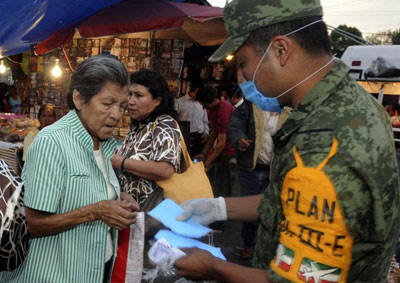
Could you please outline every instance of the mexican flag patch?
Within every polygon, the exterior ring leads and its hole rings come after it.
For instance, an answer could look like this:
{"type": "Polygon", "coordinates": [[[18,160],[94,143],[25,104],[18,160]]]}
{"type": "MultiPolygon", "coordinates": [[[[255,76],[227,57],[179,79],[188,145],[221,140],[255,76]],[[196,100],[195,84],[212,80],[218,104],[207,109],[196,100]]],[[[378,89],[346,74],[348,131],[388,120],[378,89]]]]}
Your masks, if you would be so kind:
{"type": "Polygon", "coordinates": [[[279,244],[276,255],[275,260],[276,266],[287,272],[289,271],[291,266],[293,262],[294,253],[293,250],[290,249],[281,244],[279,244]]]}
{"type": "Polygon", "coordinates": [[[340,277],[341,269],[315,262],[308,258],[304,258],[301,263],[297,275],[297,277],[301,280],[305,282],[316,283],[329,283],[338,282],[340,277]]]}

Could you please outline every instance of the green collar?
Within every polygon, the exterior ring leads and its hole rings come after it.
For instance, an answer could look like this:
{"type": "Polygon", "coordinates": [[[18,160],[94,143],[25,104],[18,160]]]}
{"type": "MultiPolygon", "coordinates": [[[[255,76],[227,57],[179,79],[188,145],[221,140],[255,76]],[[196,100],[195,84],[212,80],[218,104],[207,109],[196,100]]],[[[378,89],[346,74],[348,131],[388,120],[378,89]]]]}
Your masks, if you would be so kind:
{"type": "Polygon", "coordinates": [[[280,130],[276,133],[275,137],[279,140],[284,140],[299,128],[302,124],[304,119],[305,119],[327,99],[332,94],[343,79],[348,73],[349,69],[342,61],[338,60],[335,65],[311,90],[304,98],[301,102],[297,109],[294,110],[287,120],[282,126],[280,130]]]}
{"type": "MultiPolygon", "coordinates": [[[[94,145],[93,140],[89,133],[83,125],[80,119],[75,110],[71,110],[64,116],[66,124],[70,126],[75,137],[84,148],[91,152],[94,150],[94,145]]],[[[100,146],[105,157],[106,156],[113,156],[116,145],[116,140],[112,137],[108,139],[100,142],[100,146]]]]}

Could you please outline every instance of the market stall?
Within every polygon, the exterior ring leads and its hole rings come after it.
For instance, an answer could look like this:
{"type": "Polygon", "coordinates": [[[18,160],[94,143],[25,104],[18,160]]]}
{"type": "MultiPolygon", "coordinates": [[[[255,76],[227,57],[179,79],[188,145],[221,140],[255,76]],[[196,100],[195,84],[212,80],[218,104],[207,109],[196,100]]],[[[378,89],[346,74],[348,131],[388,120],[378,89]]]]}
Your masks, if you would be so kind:
{"type": "Polygon", "coordinates": [[[78,23],[97,12],[122,0],[82,0],[70,1],[48,0],[37,0],[33,1],[19,0],[1,0],[0,5],[1,16],[0,19],[0,56],[8,56],[24,52],[29,51],[32,45],[44,40],[54,33],[62,29],[78,23]]]}
{"type": "MultiPolygon", "coordinates": [[[[29,74],[30,88],[28,96],[29,112],[29,117],[36,117],[40,105],[44,103],[55,104],[57,116],[61,117],[68,111],[66,96],[69,86],[70,75],[77,65],[88,57],[100,54],[111,54],[117,56],[125,65],[130,73],[143,68],[149,68],[159,71],[165,78],[171,90],[177,97],[183,93],[183,84],[186,47],[194,46],[211,46],[218,45],[226,39],[226,35],[221,8],[185,3],[179,3],[163,0],[153,0],[149,1],[139,0],[137,1],[123,1],[104,9],[83,21],[78,25],[70,27],[54,34],[36,46],[37,55],[31,54],[29,64],[29,74]],[[51,71],[56,66],[60,67],[60,77],[55,77],[51,71]]],[[[207,63],[203,76],[212,81],[222,80],[221,65],[207,63]]],[[[129,130],[129,119],[122,120],[115,131],[116,135],[124,136],[129,130]]]]}
{"type": "Polygon", "coordinates": [[[25,137],[29,132],[35,128],[39,128],[39,120],[29,118],[25,115],[8,113],[0,114],[0,156],[18,175],[21,171],[22,167],[23,142],[25,137]]]}
{"type": "Polygon", "coordinates": [[[36,46],[36,50],[38,54],[42,54],[56,48],[60,47],[71,40],[78,32],[81,37],[88,38],[121,35],[142,32],[152,32],[153,37],[159,39],[183,39],[189,44],[197,43],[204,46],[220,45],[227,37],[222,16],[222,9],[217,7],[204,6],[188,3],[178,3],[165,0],[138,0],[134,1],[123,1],[107,8],[97,13],[83,21],[78,25],[74,25],[56,32],[36,46]]]}

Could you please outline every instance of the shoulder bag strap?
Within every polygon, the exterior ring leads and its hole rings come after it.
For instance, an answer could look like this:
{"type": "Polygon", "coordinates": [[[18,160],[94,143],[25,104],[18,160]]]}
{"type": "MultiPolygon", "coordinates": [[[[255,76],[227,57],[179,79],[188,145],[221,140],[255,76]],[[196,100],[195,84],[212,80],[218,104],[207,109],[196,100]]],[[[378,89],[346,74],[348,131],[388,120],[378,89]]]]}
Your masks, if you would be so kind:
{"type": "MultiPolygon", "coordinates": [[[[181,144],[182,152],[187,168],[191,167],[192,165],[193,164],[185,143],[183,136],[181,132],[179,124],[175,119],[170,116],[169,116],[175,123],[177,125],[180,136],[180,140],[181,144]]],[[[152,126],[152,132],[154,132],[154,128],[155,129],[160,116],[158,117],[157,117],[152,126]]]]}

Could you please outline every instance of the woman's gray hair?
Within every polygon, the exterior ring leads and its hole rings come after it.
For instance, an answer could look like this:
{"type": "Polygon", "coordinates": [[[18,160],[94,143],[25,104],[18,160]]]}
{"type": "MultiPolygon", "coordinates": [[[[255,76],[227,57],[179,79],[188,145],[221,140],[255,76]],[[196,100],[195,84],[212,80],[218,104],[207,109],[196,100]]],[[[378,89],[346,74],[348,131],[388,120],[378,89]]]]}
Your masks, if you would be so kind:
{"type": "Polygon", "coordinates": [[[76,109],[73,100],[73,91],[76,89],[84,99],[85,103],[89,102],[91,98],[98,94],[106,83],[108,82],[117,84],[122,87],[129,85],[129,76],[125,67],[115,56],[109,55],[96,55],[89,58],[82,62],[73,73],[71,79],[70,90],[67,96],[67,102],[70,109],[76,109]]]}

